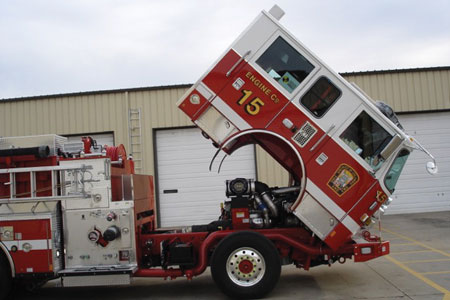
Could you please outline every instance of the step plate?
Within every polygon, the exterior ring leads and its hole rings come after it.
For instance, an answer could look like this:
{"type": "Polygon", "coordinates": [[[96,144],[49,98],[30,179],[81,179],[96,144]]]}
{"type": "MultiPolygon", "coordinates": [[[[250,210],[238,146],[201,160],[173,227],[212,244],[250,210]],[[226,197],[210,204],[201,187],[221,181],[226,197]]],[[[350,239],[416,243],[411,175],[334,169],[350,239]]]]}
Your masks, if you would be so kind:
{"type": "Polygon", "coordinates": [[[115,275],[106,275],[72,276],[61,277],[61,283],[63,287],[71,287],[92,286],[104,286],[125,285],[129,285],[131,282],[131,278],[130,274],[117,274],[115,275]]]}
{"type": "Polygon", "coordinates": [[[64,277],[79,276],[89,276],[108,275],[112,275],[133,274],[137,269],[137,265],[122,265],[118,266],[116,265],[114,266],[104,266],[92,267],[70,268],[61,271],[57,274],[64,277]]]}

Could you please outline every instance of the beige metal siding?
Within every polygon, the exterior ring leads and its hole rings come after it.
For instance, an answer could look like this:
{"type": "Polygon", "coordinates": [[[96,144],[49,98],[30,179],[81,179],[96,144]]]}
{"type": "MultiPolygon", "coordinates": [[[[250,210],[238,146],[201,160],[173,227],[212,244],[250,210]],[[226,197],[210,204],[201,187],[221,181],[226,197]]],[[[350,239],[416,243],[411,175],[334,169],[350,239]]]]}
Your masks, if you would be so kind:
{"type": "Polygon", "coordinates": [[[289,175],[287,171],[276,161],[261,148],[258,145],[256,148],[257,174],[258,180],[266,183],[270,186],[287,186],[289,179],[289,175]]]}
{"type": "MultiPolygon", "coordinates": [[[[85,93],[78,95],[67,95],[43,97],[36,99],[11,99],[7,101],[0,101],[0,136],[14,136],[53,133],[62,134],[77,134],[101,132],[113,132],[116,144],[123,143],[129,150],[128,109],[134,109],[141,108],[144,160],[143,173],[154,174],[153,129],[160,128],[188,126],[193,125],[189,119],[176,107],[175,102],[186,92],[187,86],[173,86],[138,90],[85,93]]],[[[450,109],[450,67],[429,70],[412,70],[393,72],[382,72],[343,74],[347,80],[355,82],[374,99],[382,100],[388,103],[398,112],[407,112],[450,109]]],[[[288,183],[288,175],[274,160],[257,146],[257,164],[258,178],[270,185],[284,186],[288,183]]]]}
{"type": "Polygon", "coordinates": [[[119,128],[127,125],[126,114],[123,114],[124,103],[122,95],[106,94],[98,94],[96,95],[90,95],[52,98],[48,99],[7,101],[9,102],[0,103],[0,136],[16,136],[54,133],[63,135],[68,134],[79,134],[93,132],[115,131],[116,139],[123,140],[127,138],[119,128]]]}
{"type": "Polygon", "coordinates": [[[408,112],[429,111],[450,109],[450,68],[441,68],[432,70],[416,70],[392,72],[383,72],[344,74],[342,75],[350,82],[354,82],[370,96],[375,100],[381,100],[389,104],[397,112],[408,112]]]}
{"type": "Polygon", "coordinates": [[[145,153],[143,173],[154,174],[153,145],[152,129],[169,127],[188,126],[192,125],[189,119],[176,107],[175,103],[185,92],[186,88],[165,88],[131,92],[122,92],[100,93],[54,97],[39,99],[18,100],[0,102],[0,136],[18,136],[53,133],[64,135],[104,132],[114,132],[115,143],[125,145],[129,150],[128,123],[128,109],[141,108],[142,114],[142,124],[143,146],[145,153]]]}
{"type": "MultiPolygon", "coordinates": [[[[172,89],[132,92],[129,93],[129,107],[133,109],[141,108],[142,116],[142,120],[143,150],[145,154],[144,161],[144,166],[143,173],[151,174],[155,174],[154,169],[153,129],[173,127],[192,126],[192,122],[187,118],[185,114],[181,112],[175,104],[178,99],[183,95],[187,88],[174,88],[172,89]]],[[[130,147],[126,142],[123,142],[128,150],[130,147]]]]}

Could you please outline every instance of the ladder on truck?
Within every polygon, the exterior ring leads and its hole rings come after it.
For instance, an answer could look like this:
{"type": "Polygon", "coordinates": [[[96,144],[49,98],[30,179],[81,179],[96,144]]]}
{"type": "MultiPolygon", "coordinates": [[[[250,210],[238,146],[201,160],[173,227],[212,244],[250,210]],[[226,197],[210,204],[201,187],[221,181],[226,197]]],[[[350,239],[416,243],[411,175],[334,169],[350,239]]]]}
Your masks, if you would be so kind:
{"type": "Polygon", "coordinates": [[[18,168],[0,169],[0,174],[9,174],[9,182],[5,183],[9,186],[10,191],[9,198],[0,198],[0,205],[7,204],[33,202],[48,202],[57,201],[74,198],[86,198],[91,196],[85,189],[84,183],[88,180],[84,180],[85,173],[93,167],[85,164],[81,165],[68,167],[64,166],[50,166],[34,167],[18,168]],[[17,194],[17,184],[16,180],[17,174],[24,174],[28,174],[30,182],[30,190],[21,194],[17,194]],[[50,172],[51,176],[51,185],[42,190],[37,190],[36,175],[41,172],[50,172]],[[51,196],[38,196],[39,192],[51,191],[51,196]]]}
{"type": "Polygon", "coordinates": [[[129,131],[129,145],[130,153],[133,157],[133,160],[135,164],[135,169],[136,173],[141,174],[143,170],[143,159],[144,155],[143,154],[142,135],[141,112],[141,108],[135,109],[129,109],[128,123],[129,131]]]}

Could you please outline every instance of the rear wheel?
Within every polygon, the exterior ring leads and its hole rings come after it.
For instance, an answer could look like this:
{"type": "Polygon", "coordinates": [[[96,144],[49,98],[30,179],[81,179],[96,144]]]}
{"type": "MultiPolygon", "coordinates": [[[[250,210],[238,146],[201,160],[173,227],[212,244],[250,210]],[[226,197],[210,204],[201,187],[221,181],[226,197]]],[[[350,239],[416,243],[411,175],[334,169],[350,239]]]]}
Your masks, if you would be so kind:
{"type": "Polygon", "coordinates": [[[12,278],[10,269],[9,264],[5,257],[0,252],[0,300],[6,299],[7,297],[10,293],[12,286],[12,278]]]}
{"type": "Polygon", "coordinates": [[[281,264],[277,249],[272,242],[262,235],[255,232],[238,232],[232,234],[221,241],[215,250],[211,259],[211,271],[213,279],[222,291],[226,294],[231,297],[243,299],[254,298],[259,298],[269,293],[275,286],[279,278],[281,270],[281,264]]]}

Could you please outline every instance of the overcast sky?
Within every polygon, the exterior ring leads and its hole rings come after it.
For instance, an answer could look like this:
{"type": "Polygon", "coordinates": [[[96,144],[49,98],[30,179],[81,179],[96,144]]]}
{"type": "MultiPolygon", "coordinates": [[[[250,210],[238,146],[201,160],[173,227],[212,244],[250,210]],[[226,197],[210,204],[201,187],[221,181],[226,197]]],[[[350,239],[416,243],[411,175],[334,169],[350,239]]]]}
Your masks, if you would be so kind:
{"type": "Polygon", "coordinates": [[[289,1],[275,0],[177,1],[125,0],[121,1],[105,0],[0,0],[0,99],[5,98],[124,88],[194,83],[214,61],[223,52],[262,9],[269,10],[276,2],[286,13],[280,22],[324,61],[338,72],[445,66],[450,66],[450,0],[378,0],[366,1],[306,0],[289,1]]]}

